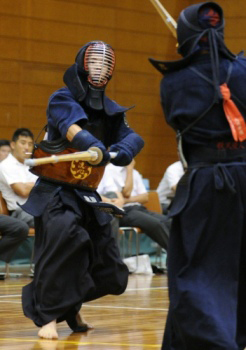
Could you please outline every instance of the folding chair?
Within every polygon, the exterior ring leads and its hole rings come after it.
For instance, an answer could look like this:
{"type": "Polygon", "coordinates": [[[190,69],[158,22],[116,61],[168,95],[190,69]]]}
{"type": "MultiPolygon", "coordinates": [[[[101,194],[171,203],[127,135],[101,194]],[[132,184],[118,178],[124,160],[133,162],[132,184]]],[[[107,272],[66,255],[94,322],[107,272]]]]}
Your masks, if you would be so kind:
{"type": "MultiPolygon", "coordinates": [[[[128,255],[132,255],[132,242],[133,234],[135,234],[136,240],[136,257],[138,257],[140,252],[139,235],[140,234],[144,233],[141,228],[137,227],[120,227],[119,230],[119,235],[122,236],[123,246],[122,252],[124,259],[125,255],[125,237],[127,232],[129,232],[128,245],[128,255]]],[[[157,213],[162,214],[162,208],[159,199],[158,193],[155,191],[149,191],[148,194],[148,202],[147,202],[143,205],[149,210],[157,213]]],[[[161,258],[161,254],[157,252],[156,255],[156,262],[159,256],[160,260],[161,258]]],[[[158,245],[158,248],[161,252],[161,250],[158,245]]],[[[138,258],[137,260],[137,265],[138,263],[138,258]]]]}

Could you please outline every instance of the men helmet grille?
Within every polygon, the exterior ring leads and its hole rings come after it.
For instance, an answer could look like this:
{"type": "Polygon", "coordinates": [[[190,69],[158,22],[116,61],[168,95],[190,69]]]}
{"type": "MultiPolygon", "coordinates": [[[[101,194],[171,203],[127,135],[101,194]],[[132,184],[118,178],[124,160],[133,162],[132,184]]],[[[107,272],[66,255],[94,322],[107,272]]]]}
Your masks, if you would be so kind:
{"type": "Polygon", "coordinates": [[[86,72],[88,72],[88,80],[93,86],[100,87],[105,86],[112,75],[114,69],[115,63],[115,57],[113,49],[109,45],[102,43],[104,42],[100,42],[91,45],[86,49],[84,59],[84,67],[86,72]]]}

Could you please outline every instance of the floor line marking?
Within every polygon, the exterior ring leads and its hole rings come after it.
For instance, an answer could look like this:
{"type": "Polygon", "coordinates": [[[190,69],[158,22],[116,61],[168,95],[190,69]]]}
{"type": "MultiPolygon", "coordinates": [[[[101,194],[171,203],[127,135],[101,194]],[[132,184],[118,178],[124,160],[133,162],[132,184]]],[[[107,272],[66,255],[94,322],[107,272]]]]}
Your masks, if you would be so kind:
{"type": "MultiPolygon", "coordinates": [[[[89,305],[83,304],[83,307],[95,308],[108,309],[128,309],[132,310],[149,311],[168,311],[168,309],[162,308],[145,308],[137,307],[123,306],[119,306],[101,305],[89,305]]],[[[5,301],[7,300],[1,301],[0,299],[0,303],[11,303],[20,304],[23,302],[19,301],[11,301],[13,300],[5,301]]]]}
{"type": "Polygon", "coordinates": [[[125,290],[125,292],[132,291],[140,291],[151,290],[149,291],[154,290],[165,290],[169,288],[167,287],[153,287],[149,288],[133,288],[129,289],[131,288],[125,290]]]}
{"type": "Polygon", "coordinates": [[[155,311],[168,311],[168,309],[162,308],[144,308],[136,307],[120,306],[114,306],[98,305],[89,305],[83,304],[83,307],[101,308],[105,308],[118,309],[128,309],[132,310],[155,311]]]}
{"type": "MultiPolygon", "coordinates": [[[[169,288],[167,287],[154,287],[152,288],[132,288],[126,289],[125,293],[126,292],[131,291],[144,291],[151,290],[149,291],[154,290],[165,290],[169,288]]],[[[0,298],[15,297],[21,297],[21,294],[16,294],[12,295],[0,295],[0,298]]]]}
{"type": "Polygon", "coordinates": [[[0,338],[0,341],[6,341],[6,340],[14,342],[24,342],[33,343],[33,342],[41,344],[44,343],[49,343],[51,342],[57,344],[65,344],[84,345],[92,345],[119,346],[124,346],[128,347],[130,346],[141,347],[141,349],[144,349],[146,347],[147,349],[152,348],[159,348],[161,344],[155,344],[157,345],[149,344],[140,344],[120,343],[114,343],[94,342],[85,342],[65,341],[60,341],[62,340],[57,341],[51,340],[53,341],[47,340],[48,341],[41,339],[43,340],[37,339],[39,340],[18,338],[0,338]]]}
{"type": "Polygon", "coordinates": [[[17,304],[21,304],[23,302],[19,301],[15,301],[11,300],[7,301],[9,300],[5,301],[7,300],[1,301],[0,299],[0,303],[10,303],[15,304],[13,303],[17,304]]]}

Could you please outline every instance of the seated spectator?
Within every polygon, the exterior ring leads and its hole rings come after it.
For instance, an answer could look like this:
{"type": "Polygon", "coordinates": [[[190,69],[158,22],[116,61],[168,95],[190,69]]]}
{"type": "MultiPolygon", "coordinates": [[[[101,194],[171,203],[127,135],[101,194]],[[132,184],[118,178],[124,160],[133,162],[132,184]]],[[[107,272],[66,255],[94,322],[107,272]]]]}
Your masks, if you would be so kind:
{"type": "Polygon", "coordinates": [[[17,249],[26,239],[28,235],[29,229],[28,224],[20,220],[7,215],[0,214],[0,237],[1,235],[0,244],[0,260],[9,263],[11,260],[17,249]]]}
{"type": "MultiPolygon", "coordinates": [[[[121,193],[117,191],[117,187],[115,186],[113,177],[108,176],[106,181],[102,179],[99,185],[98,189],[98,193],[100,193],[103,202],[113,204],[122,209],[124,204],[124,199],[121,193]]],[[[113,237],[117,240],[118,235],[119,231],[119,218],[112,215],[111,225],[112,233],[113,237]]]]}
{"type": "Polygon", "coordinates": [[[8,140],[2,139],[0,141],[0,163],[3,160],[7,157],[11,150],[10,146],[10,142],[8,140]]]}
{"type": "Polygon", "coordinates": [[[105,200],[104,196],[111,197],[106,199],[108,201],[118,206],[123,205],[126,215],[119,219],[119,226],[136,226],[142,229],[142,231],[154,241],[158,243],[162,248],[167,249],[169,232],[165,222],[166,220],[164,215],[149,211],[143,206],[148,200],[148,193],[143,183],[140,173],[134,169],[135,163],[134,160],[126,167],[115,166],[111,163],[106,166],[104,175],[98,188],[98,193],[102,196],[102,200],[105,200]],[[108,196],[109,192],[115,192],[118,198],[113,198],[112,195],[108,196]]]}
{"type": "Polygon", "coordinates": [[[0,164],[0,190],[7,204],[7,207],[11,216],[27,223],[29,227],[34,227],[34,218],[29,214],[23,211],[17,204],[25,204],[31,190],[36,182],[37,176],[33,175],[29,170],[29,167],[24,164],[24,160],[30,157],[34,144],[33,134],[29,129],[21,128],[14,132],[11,143],[11,152],[0,164]]]}
{"type": "Polygon", "coordinates": [[[168,213],[168,209],[172,200],[174,197],[176,190],[177,185],[180,179],[183,175],[184,173],[184,169],[182,165],[181,161],[177,161],[169,166],[166,170],[161,181],[160,182],[157,189],[157,192],[159,196],[160,202],[162,206],[163,214],[167,214],[168,213]]]}

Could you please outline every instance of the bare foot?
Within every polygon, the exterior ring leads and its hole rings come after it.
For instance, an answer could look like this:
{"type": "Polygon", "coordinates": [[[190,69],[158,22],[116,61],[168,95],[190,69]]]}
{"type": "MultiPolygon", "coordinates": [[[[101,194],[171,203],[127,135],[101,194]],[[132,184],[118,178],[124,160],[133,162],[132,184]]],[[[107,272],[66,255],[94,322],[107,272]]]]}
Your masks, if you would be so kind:
{"type": "Polygon", "coordinates": [[[38,333],[38,336],[42,338],[49,339],[56,339],[58,338],[58,334],[56,328],[56,320],[54,320],[47,324],[41,327],[41,328],[38,333]]]}
{"type": "Polygon", "coordinates": [[[87,326],[88,329],[94,329],[93,325],[89,324],[85,321],[80,313],[79,312],[76,316],[76,320],[79,326],[87,326]]]}

